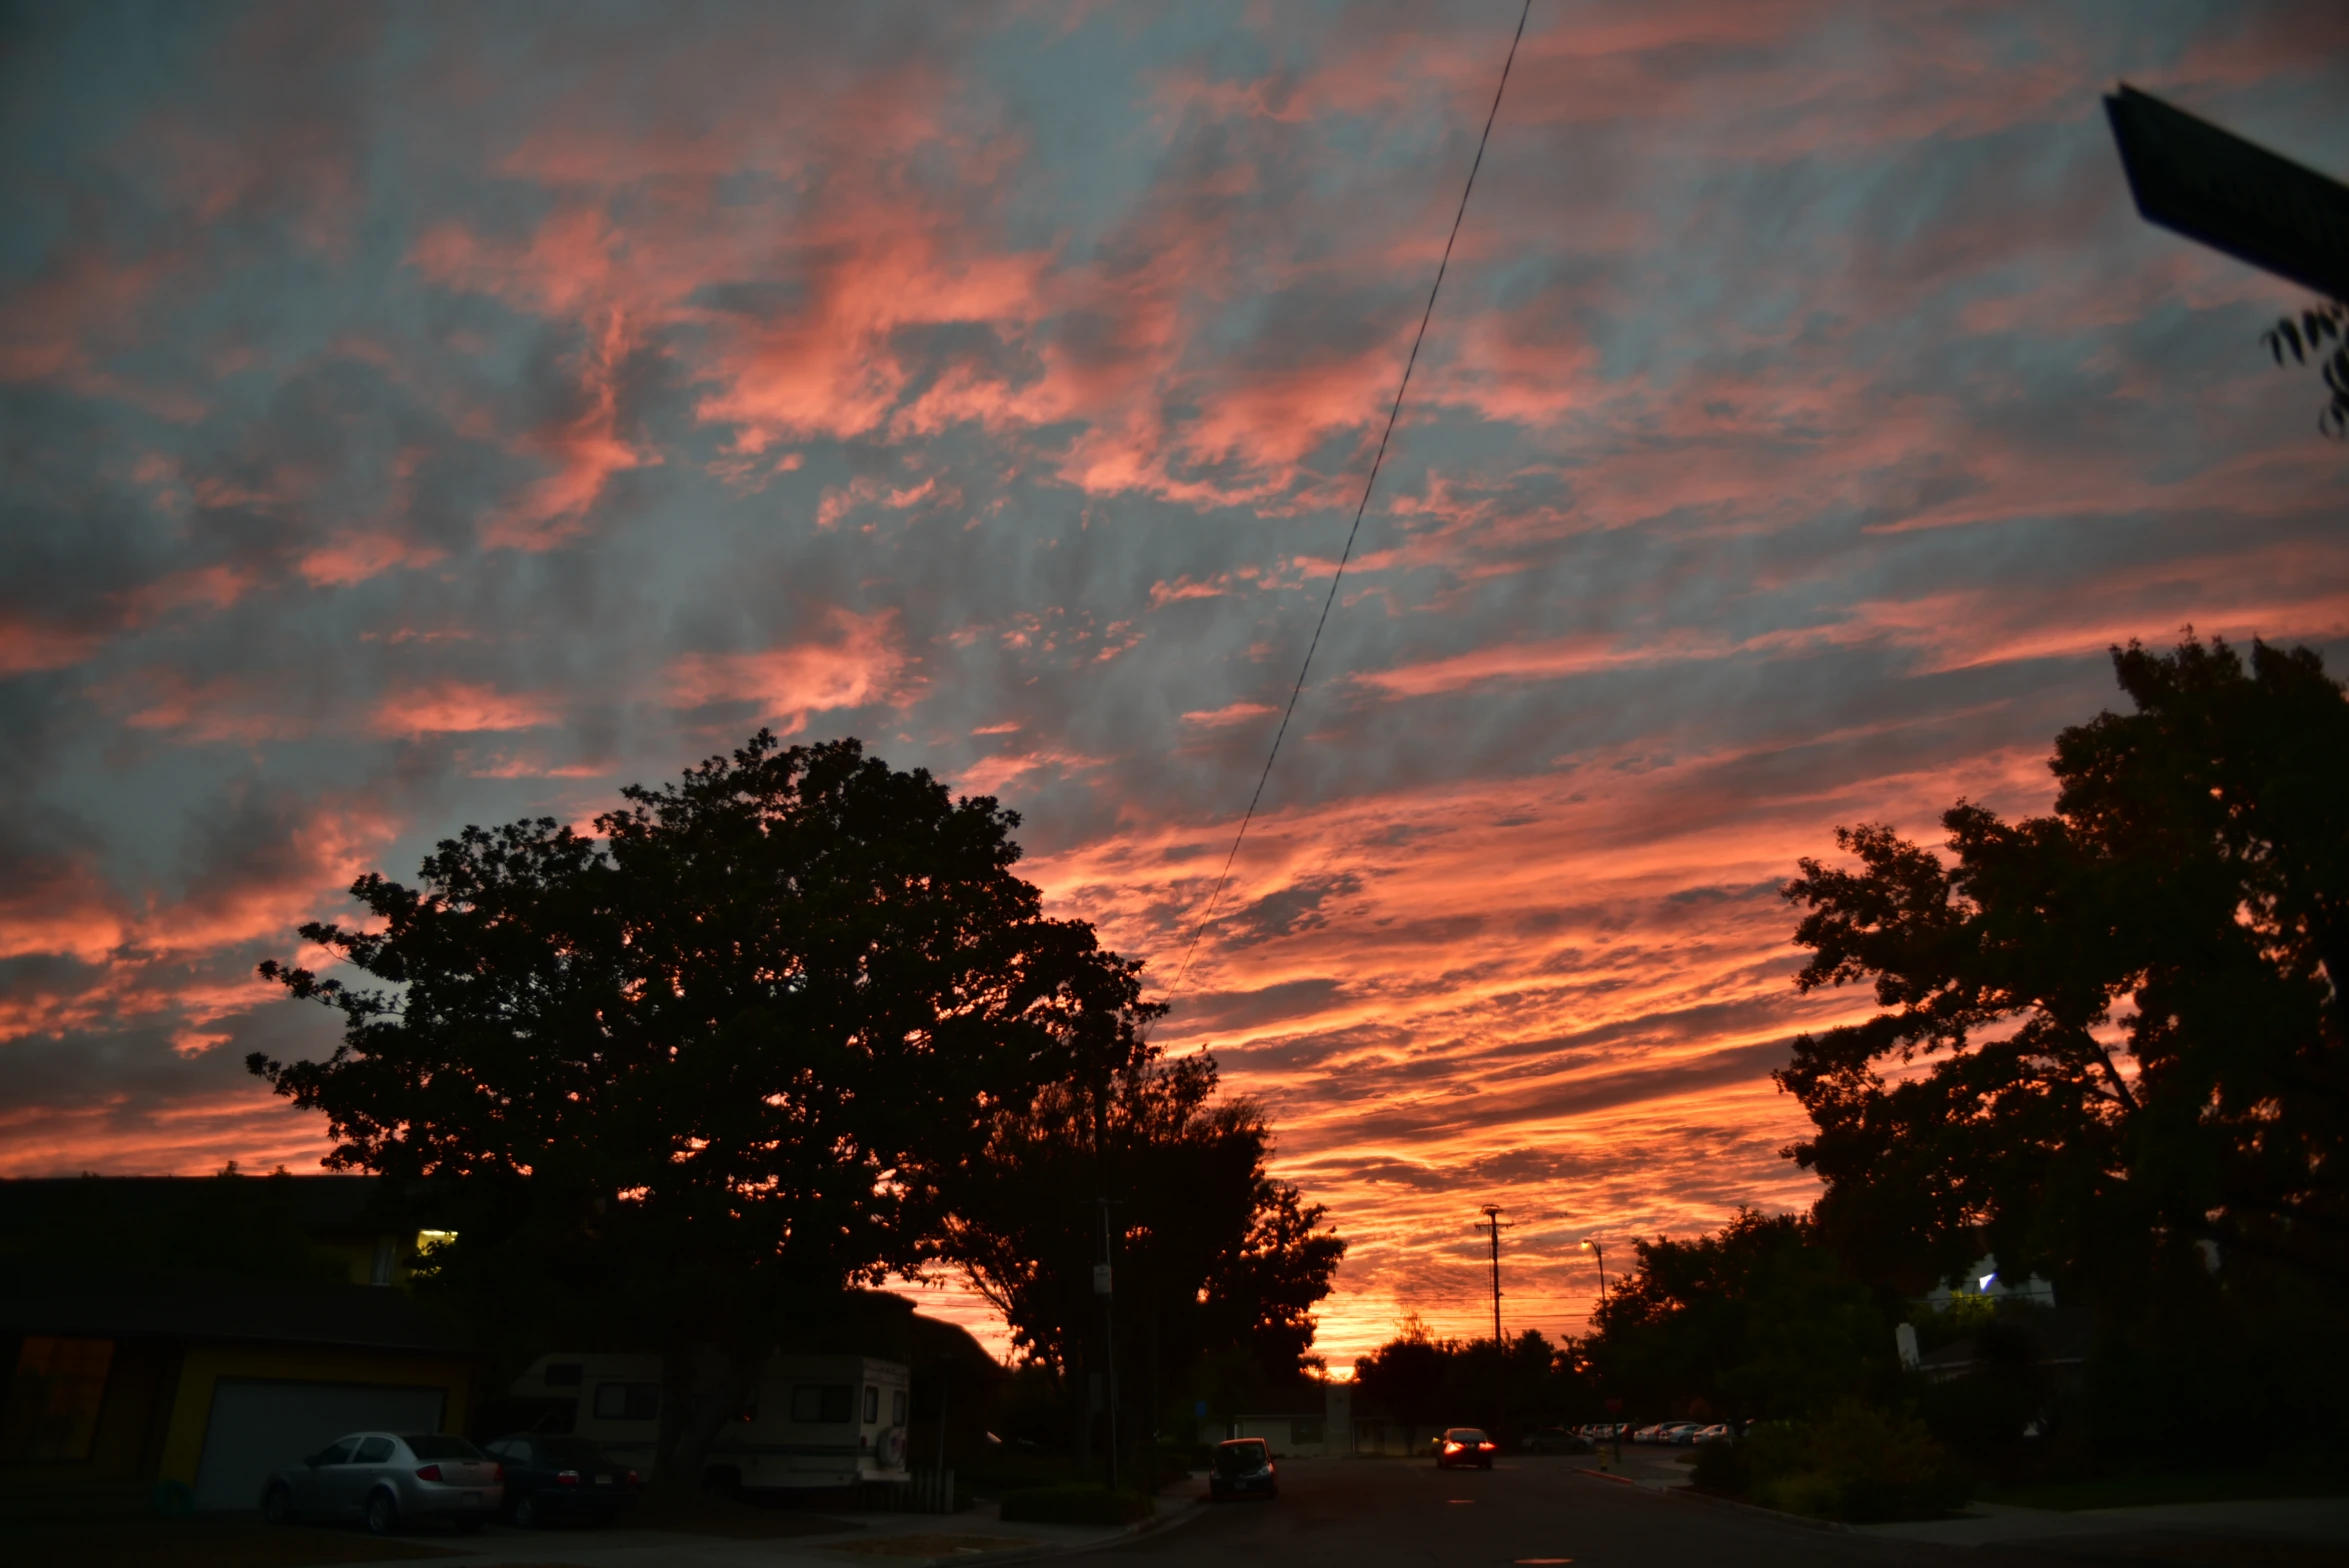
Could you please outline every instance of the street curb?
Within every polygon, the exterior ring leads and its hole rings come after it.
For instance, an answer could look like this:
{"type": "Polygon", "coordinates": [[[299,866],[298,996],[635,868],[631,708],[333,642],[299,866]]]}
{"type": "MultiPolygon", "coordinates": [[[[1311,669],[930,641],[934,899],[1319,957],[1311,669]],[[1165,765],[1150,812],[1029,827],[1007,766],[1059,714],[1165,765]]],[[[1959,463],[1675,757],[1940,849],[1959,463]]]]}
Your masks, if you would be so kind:
{"type": "Polygon", "coordinates": [[[1674,1489],[1671,1494],[1708,1507],[1759,1516],[1789,1525],[1826,1533],[1851,1534],[1853,1527],[1842,1522],[1795,1515],[1788,1512],[1717,1496],[1690,1488],[1674,1489]]]}
{"type": "Polygon", "coordinates": [[[1176,1527],[1202,1515],[1204,1507],[1195,1500],[1188,1506],[1163,1514],[1154,1514],[1125,1527],[1115,1534],[1094,1540],[1069,1544],[1046,1543],[991,1553],[972,1553],[931,1560],[924,1568],[949,1562],[974,1568],[1003,1568],[1048,1558],[1076,1556],[1120,1546],[1140,1537],[1176,1527]]]}
{"type": "Polygon", "coordinates": [[[1590,1470],[1578,1470],[1578,1474],[1594,1479],[1627,1486],[1664,1498],[1677,1498],[1712,1508],[1743,1513],[1818,1532],[1849,1534],[1852,1527],[1839,1522],[1812,1518],[1704,1493],[1689,1486],[1650,1487],[1626,1477],[1590,1470]]]}

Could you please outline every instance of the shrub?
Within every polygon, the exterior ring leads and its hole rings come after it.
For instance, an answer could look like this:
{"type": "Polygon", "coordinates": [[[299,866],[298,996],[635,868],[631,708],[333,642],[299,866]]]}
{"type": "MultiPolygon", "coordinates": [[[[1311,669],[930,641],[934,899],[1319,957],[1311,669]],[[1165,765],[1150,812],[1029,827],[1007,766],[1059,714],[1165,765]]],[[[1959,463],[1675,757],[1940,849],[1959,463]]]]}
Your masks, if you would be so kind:
{"type": "Polygon", "coordinates": [[[1731,1496],[1741,1495],[1748,1490],[1743,1448],[1740,1444],[1715,1442],[1698,1446],[1692,1476],[1692,1484],[1697,1490],[1731,1496]]]}
{"type": "Polygon", "coordinates": [[[1962,1504],[1969,1490],[1967,1478],[1918,1420],[1858,1402],[1845,1402],[1822,1420],[1808,1423],[1756,1423],[1739,1444],[1708,1445],[1699,1451],[1693,1480],[1698,1489],[1742,1498],[1787,1512],[1857,1522],[1938,1517],[1962,1504]]]}
{"type": "Polygon", "coordinates": [[[1154,1510],[1150,1498],[1097,1485],[1060,1485],[1025,1489],[1004,1496],[999,1513],[1004,1521],[1092,1525],[1121,1525],[1146,1517],[1154,1510]]]}

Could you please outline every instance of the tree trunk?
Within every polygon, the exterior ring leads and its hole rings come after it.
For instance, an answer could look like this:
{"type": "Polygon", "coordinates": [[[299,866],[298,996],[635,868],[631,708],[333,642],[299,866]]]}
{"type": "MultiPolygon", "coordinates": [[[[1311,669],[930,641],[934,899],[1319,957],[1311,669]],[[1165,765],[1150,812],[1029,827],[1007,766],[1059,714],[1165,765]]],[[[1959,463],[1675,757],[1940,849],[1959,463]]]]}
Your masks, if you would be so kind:
{"type": "Polygon", "coordinates": [[[767,1347],[725,1347],[707,1344],[671,1350],[665,1354],[660,1446],[654,1475],[658,1482],[683,1492],[699,1491],[713,1442],[754,1392],[771,1350],[767,1347]]]}

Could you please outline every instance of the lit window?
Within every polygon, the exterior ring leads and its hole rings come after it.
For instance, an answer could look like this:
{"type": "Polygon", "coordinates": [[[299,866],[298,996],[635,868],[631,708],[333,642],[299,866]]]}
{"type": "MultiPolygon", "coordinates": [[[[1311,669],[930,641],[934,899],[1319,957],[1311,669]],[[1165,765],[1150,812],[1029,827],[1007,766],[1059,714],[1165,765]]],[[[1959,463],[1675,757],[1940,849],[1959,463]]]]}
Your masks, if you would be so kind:
{"type": "Polygon", "coordinates": [[[425,1229],[418,1232],[416,1238],[416,1250],[420,1256],[426,1256],[441,1247],[454,1242],[457,1238],[457,1232],[449,1230],[425,1229]]]}

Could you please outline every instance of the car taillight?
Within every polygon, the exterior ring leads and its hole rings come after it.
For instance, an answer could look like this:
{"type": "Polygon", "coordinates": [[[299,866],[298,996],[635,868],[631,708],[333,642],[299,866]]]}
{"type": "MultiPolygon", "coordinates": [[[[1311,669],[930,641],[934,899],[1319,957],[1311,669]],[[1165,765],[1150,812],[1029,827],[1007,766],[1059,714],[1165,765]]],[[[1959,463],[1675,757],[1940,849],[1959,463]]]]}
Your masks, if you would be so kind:
{"type": "Polygon", "coordinates": [[[580,1480],[579,1471],[568,1469],[557,1473],[556,1480],[559,1485],[572,1486],[579,1484],[580,1480]]]}
{"type": "Polygon", "coordinates": [[[1460,1451],[1462,1446],[1460,1443],[1447,1440],[1443,1445],[1443,1451],[1447,1453],[1452,1453],[1460,1451]]]}
{"type": "Polygon", "coordinates": [[[627,1484],[633,1487],[640,1484],[640,1478],[638,1472],[630,1468],[626,1473],[627,1484]]]}
{"type": "Polygon", "coordinates": [[[492,1481],[501,1483],[504,1481],[504,1476],[502,1463],[493,1463],[492,1468],[493,1472],[492,1481]]]}
{"type": "Polygon", "coordinates": [[[1485,1441],[1478,1444],[1479,1451],[1489,1451],[1494,1449],[1495,1445],[1489,1441],[1485,1441]]]}
{"type": "Polygon", "coordinates": [[[436,1463],[421,1467],[416,1472],[417,1477],[421,1480],[436,1482],[440,1481],[442,1477],[441,1467],[436,1463]]]}

